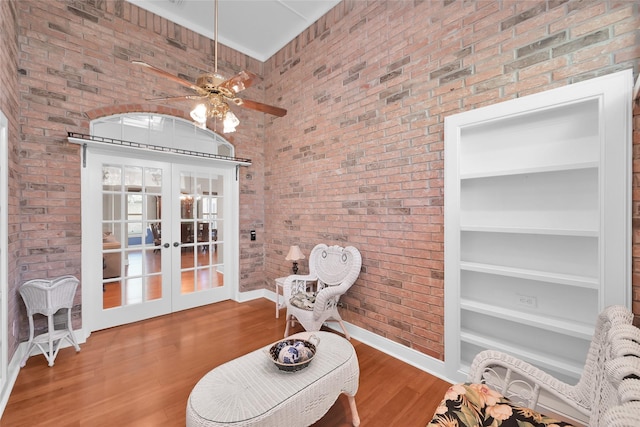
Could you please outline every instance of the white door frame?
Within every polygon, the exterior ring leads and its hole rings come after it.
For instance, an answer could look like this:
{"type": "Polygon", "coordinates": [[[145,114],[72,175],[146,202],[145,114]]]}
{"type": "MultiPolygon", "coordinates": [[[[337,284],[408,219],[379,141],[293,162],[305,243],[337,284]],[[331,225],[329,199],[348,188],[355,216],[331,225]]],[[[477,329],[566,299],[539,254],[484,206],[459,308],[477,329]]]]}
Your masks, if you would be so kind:
{"type": "MultiPolygon", "coordinates": [[[[8,400],[10,391],[14,380],[8,378],[8,279],[8,167],[8,121],[5,115],[0,111],[0,236],[5,236],[0,242],[0,416],[8,400]]],[[[15,320],[11,329],[15,340],[16,332],[15,320]]]]}
{"type": "MultiPolygon", "coordinates": [[[[230,179],[225,179],[227,183],[225,198],[231,212],[225,214],[226,234],[229,237],[237,236],[237,238],[228,238],[225,244],[228,256],[225,260],[225,281],[228,285],[228,298],[237,298],[239,294],[239,195],[238,168],[242,165],[249,165],[249,161],[200,157],[165,151],[155,151],[85,139],[69,137],[70,142],[82,145],[81,188],[82,200],[88,200],[88,195],[93,189],[102,187],[100,173],[90,173],[88,159],[101,154],[113,156],[134,157],[146,160],[155,160],[173,163],[191,164],[199,166],[219,168],[225,170],[230,179]]],[[[95,265],[96,257],[92,255],[92,251],[103,251],[98,242],[101,242],[101,228],[94,225],[96,216],[101,217],[101,212],[97,212],[97,207],[82,203],[82,276],[81,280],[82,298],[82,322],[83,326],[79,339],[84,340],[97,328],[90,313],[102,310],[102,307],[96,307],[96,292],[102,292],[101,284],[97,282],[101,276],[95,274],[96,269],[101,270],[101,266],[95,265]]]]}

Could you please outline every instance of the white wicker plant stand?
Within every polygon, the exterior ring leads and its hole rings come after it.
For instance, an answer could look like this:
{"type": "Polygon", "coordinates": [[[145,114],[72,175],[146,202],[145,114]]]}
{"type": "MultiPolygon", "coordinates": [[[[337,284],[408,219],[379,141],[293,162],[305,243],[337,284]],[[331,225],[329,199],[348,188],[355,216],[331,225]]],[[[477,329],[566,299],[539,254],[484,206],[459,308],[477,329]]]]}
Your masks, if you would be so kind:
{"type": "Polygon", "coordinates": [[[359,368],[356,354],[352,345],[339,335],[328,332],[303,332],[289,337],[305,339],[314,334],[320,339],[315,356],[308,367],[296,372],[281,372],[270,359],[263,348],[226,363],[212,370],[199,381],[192,391],[187,403],[186,418],[186,427],[203,426],[258,426],[262,427],[307,426],[320,419],[333,405],[342,392],[348,395],[351,410],[353,426],[359,426],[360,422],[354,397],[359,383],[359,368]]]}
{"type": "Polygon", "coordinates": [[[24,367],[34,348],[38,347],[48,362],[49,367],[53,366],[58,353],[64,341],[68,341],[78,353],[80,349],[72,329],[71,312],[76,291],[79,281],[75,276],[62,276],[53,280],[41,279],[34,279],[26,282],[20,287],[19,291],[26,306],[29,323],[29,339],[27,349],[19,365],[24,367]],[[47,317],[47,332],[35,336],[34,314],[41,314],[47,317]],[[56,330],[54,324],[54,315],[61,309],[66,309],[67,320],[64,328],[56,330]]]}

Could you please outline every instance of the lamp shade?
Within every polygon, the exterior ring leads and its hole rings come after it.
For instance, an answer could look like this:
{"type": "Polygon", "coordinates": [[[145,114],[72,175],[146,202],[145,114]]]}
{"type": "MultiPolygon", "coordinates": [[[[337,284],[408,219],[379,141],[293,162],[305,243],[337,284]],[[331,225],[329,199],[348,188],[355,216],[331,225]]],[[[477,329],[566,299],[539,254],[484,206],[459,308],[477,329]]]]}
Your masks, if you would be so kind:
{"type": "Polygon", "coordinates": [[[194,121],[201,125],[206,124],[207,118],[207,108],[205,104],[198,104],[190,113],[190,115],[194,121]]]}
{"type": "Polygon", "coordinates": [[[305,257],[298,245],[294,245],[290,246],[289,251],[285,259],[289,261],[296,261],[302,259],[306,258],[305,257]]]}
{"type": "Polygon", "coordinates": [[[236,115],[231,111],[228,111],[225,116],[225,118],[223,122],[224,130],[223,128],[223,133],[228,133],[235,132],[236,128],[240,122],[236,115]]]}

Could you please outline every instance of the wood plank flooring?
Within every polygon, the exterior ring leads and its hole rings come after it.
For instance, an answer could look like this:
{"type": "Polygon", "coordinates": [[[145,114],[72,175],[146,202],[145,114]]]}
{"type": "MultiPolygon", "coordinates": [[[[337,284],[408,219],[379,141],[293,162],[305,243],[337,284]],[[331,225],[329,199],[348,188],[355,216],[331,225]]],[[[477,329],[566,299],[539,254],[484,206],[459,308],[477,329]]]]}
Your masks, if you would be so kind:
{"type": "MultiPolygon", "coordinates": [[[[61,349],[53,368],[48,367],[43,355],[32,356],[20,373],[0,422],[1,427],[34,426],[184,426],[186,402],[190,392],[199,379],[216,366],[282,338],[285,327],[283,314],[276,320],[273,302],[262,299],[243,303],[227,301],[93,333],[77,354],[72,348],[61,349]]],[[[352,339],[360,364],[360,384],[356,398],[362,427],[425,426],[431,418],[436,407],[449,385],[444,381],[352,339]]],[[[346,396],[342,395],[330,410],[314,427],[344,427],[350,425],[351,416],[346,396]]],[[[303,330],[297,327],[294,332],[303,330]]]]}

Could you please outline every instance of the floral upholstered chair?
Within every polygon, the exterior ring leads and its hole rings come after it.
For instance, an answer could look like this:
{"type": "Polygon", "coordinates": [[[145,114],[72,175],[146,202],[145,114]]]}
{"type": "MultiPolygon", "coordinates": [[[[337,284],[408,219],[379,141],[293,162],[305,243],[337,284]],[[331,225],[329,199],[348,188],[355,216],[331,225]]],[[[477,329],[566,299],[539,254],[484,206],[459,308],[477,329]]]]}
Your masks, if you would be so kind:
{"type": "Polygon", "coordinates": [[[540,427],[544,426],[555,427],[570,426],[570,424],[546,416],[526,407],[516,405],[496,391],[484,384],[465,383],[454,385],[448,389],[443,400],[436,410],[435,416],[429,425],[446,427],[461,426],[490,426],[513,427],[540,427]]]}
{"type": "Polygon", "coordinates": [[[454,427],[471,426],[520,427],[569,426],[569,424],[541,414],[535,410],[541,393],[571,407],[584,417],[589,427],[640,427],[640,330],[632,325],[633,314],[622,306],[610,306],[599,315],[581,378],[575,386],[565,383],[528,363],[498,351],[485,350],[475,357],[470,369],[469,383],[453,385],[447,392],[428,426],[454,427]]]}
{"type": "Polygon", "coordinates": [[[312,249],[309,259],[309,275],[291,275],[286,278],[283,287],[283,293],[287,307],[285,337],[289,335],[290,325],[296,321],[300,323],[306,331],[319,331],[325,321],[333,320],[338,322],[343,330],[346,338],[351,339],[338,312],[338,303],[341,296],[353,285],[360,273],[362,261],[360,252],[353,246],[342,247],[319,244],[312,249]]]}

